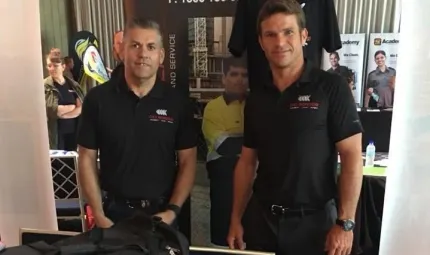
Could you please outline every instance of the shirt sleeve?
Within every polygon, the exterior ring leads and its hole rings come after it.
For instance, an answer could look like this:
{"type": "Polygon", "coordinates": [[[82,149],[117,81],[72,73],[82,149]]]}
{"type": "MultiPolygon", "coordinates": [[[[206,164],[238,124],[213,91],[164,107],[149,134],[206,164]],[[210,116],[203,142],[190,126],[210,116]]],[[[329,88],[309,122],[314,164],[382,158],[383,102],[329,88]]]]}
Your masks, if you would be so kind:
{"type": "Polygon", "coordinates": [[[252,108],[253,108],[252,103],[253,99],[252,101],[251,95],[247,100],[244,109],[244,129],[243,146],[248,147],[246,148],[256,149],[257,147],[257,133],[255,130],[255,122],[253,119],[253,113],[254,115],[252,108]]]}
{"type": "Polygon", "coordinates": [[[228,46],[230,53],[236,57],[241,57],[247,46],[246,41],[246,31],[247,23],[246,19],[247,7],[246,0],[239,0],[236,5],[236,9],[235,13],[234,22],[232,29],[228,46]]]}
{"type": "Polygon", "coordinates": [[[184,99],[182,104],[182,109],[179,115],[179,124],[176,135],[176,139],[175,150],[181,150],[188,149],[197,146],[197,136],[198,138],[197,132],[196,123],[194,119],[194,115],[193,106],[188,99],[184,99]]]}
{"type": "Polygon", "coordinates": [[[99,146],[98,131],[99,107],[99,103],[96,88],[90,90],[86,97],[85,96],[80,117],[77,135],[77,143],[81,146],[90,149],[94,150],[98,150],[99,146]]]}
{"type": "Polygon", "coordinates": [[[331,139],[336,143],[356,134],[363,132],[363,130],[352,93],[346,81],[339,76],[335,75],[330,75],[333,81],[328,86],[328,126],[331,139]]]}
{"type": "Polygon", "coordinates": [[[339,28],[337,16],[335,7],[334,0],[325,0],[326,4],[325,3],[324,19],[323,26],[325,33],[324,37],[323,44],[324,49],[328,52],[333,52],[341,48],[342,46],[339,28]]]}

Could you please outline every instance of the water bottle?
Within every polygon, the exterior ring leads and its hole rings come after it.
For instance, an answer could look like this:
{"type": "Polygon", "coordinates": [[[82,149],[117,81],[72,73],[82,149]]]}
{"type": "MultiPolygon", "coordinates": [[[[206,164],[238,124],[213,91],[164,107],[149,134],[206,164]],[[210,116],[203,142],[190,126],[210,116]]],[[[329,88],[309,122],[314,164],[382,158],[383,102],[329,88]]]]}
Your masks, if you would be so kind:
{"type": "Polygon", "coordinates": [[[374,165],[375,158],[376,148],[373,141],[372,142],[371,140],[366,148],[365,166],[366,167],[373,167],[374,165]]]}
{"type": "Polygon", "coordinates": [[[379,94],[378,96],[374,91],[371,95],[372,98],[377,102],[378,102],[380,97],[379,98],[379,94]]]}

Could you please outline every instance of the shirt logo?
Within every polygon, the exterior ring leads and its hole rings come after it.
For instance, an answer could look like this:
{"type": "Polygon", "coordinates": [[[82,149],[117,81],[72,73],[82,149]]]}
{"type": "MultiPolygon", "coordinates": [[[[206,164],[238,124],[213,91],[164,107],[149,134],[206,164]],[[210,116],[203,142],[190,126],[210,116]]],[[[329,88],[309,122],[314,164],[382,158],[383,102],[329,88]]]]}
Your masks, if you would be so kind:
{"type": "Polygon", "coordinates": [[[168,115],[168,113],[166,109],[158,109],[154,111],[156,112],[148,116],[150,121],[155,122],[173,123],[174,123],[174,119],[173,117],[168,115]]]}
{"type": "Polygon", "coordinates": [[[302,95],[298,97],[298,101],[303,102],[310,102],[310,97],[312,96],[308,95],[302,95]]]}
{"type": "Polygon", "coordinates": [[[156,109],[156,114],[162,116],[167,116],[167,110],[163,109],[158,109],[157,111],[156,109]]]}
{"type": "Polygon", "coordinates": [[[296,102],[291,102],[289,106],[290,108],[290,110],[301,109],[311,109],[315,110],[319,109],[319,107],[320,103],[318,101],[312,100],[311,95],[299,95],[296,102]]]}

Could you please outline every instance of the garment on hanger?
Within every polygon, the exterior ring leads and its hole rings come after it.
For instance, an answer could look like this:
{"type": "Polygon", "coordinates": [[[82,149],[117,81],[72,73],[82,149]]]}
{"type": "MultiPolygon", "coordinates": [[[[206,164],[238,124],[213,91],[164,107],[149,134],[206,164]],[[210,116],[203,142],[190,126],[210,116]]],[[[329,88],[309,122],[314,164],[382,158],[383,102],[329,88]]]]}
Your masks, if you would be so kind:
{"type": "MultiPolygon", "coordinates": [[[[234,23],[228,47],[230,51],[235,57],[241,57],[246,50],[247,54],[249,81],[249,85],[251,90],[256,87],[261,86],[270,78],[270,69],[267,61],[258,41],[257,26],[257,19],[259,11],[262,7],[266,0],[238,0],[236,10],[234,23]]],[[[333,52],[341,48],[341,42],[336,12],[333,0],[298,0],[304,10],[306,17],[306,24],[309,34],[307,45],[304,49],[304,54],[307,59],[319,68],[321,63],[322,50],[323,48],[328,52],[333,52]]]]}

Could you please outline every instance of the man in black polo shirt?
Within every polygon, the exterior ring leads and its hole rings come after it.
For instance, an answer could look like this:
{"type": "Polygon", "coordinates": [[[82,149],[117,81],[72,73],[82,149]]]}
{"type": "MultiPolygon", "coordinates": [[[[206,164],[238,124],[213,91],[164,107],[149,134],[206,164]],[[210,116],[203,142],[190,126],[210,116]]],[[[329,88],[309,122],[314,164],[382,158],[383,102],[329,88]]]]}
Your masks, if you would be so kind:
{"type": "Polygon", "coordinates": [[[178,91],[159,80],[156,75],[159,66],[164,60],[164,53],[159,25],[154,21],[135,19],[127,23],[124,33],[122,48],[124,59],[124,71],[116,73],[109,82],[94,88],[89,92],[83,103],[82,120],[78,137],[79,151],[79,180],[86,198],[94,213],[96,225],[100,227],[109,227],[114,223],[130,216],[137,210],[142,210],[149,214],[157,214],[167,223],[172,223],[179,212],[182,205],[189,195],[194,181],[196,165],[196,150],[197,134],[194,126],[192,109],[187,98],[178,91]],[[98,150],[100,154],[100,180],[96,166],[98,150]],[[101,189],[107,192],[106,199],[102,204],[101,189]],[[176,166],[176,152],[179,160],[179,170],[176,166]]]}
{"type": "Polygon", "coordinates": [[[250,94],[244,110],[244,146],[235,170],[234,193],[234,201],[228,240],[230,248],[247,248],[253,250],[275,251],[279,254],[297,255],[350,254],[352,244],[355,213],[361,187],[362,177],[361,136],[362,129],[353,98],[345,80],[338,75],[329,73],[314,66],[304,59],[302,47],[307,37],[304,14],[298,3],[293,0],[268,0],[262,9],[258,19],[260,43],[271,66],[273,82],[250,94]],[[339,152],[342,164],[340,176],[336,178],[337,170],[337,152],[339,152]],[[258,167],[252,197],[248,202],[258,161],[258,167]],[[335,201],[339,194],[339,202],[337,212],[335,201]]]}
{"type": "MultiPolygon", "coordinates": [[[[239,57],[246,51],[247,55],[249,75],[249,84],[251,91],[260,87],[270,79],[270,70],[268,62],[260,46],[256,29],[258,14],[266,0],[237,0],[237,4],[232,31],[228,46],[230,51],[234,56],[239,57]]],[[[306,15],[306,27],[308,32],[308,36],[304,45],[304,56],[316,67],[320,67],[323,48],[328,52],[334,52],[342,47],[334,0],[297,0],[302,8],[306,15]]]]}

